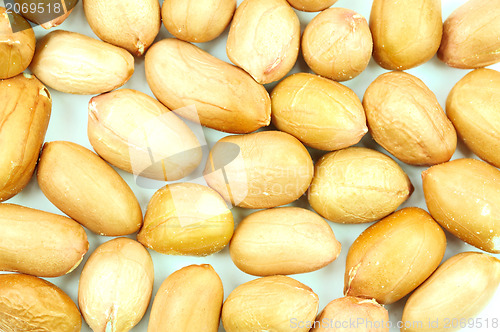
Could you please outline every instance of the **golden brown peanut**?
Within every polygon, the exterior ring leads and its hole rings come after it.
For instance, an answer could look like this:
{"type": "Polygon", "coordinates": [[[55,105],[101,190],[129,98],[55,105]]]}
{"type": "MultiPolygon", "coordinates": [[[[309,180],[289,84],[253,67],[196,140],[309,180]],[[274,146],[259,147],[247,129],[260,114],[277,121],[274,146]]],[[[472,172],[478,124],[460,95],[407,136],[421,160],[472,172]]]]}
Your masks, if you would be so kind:
{"type": "Polygon", "coordinates": [[[236,0],[165,0],[162,5],[161,14],[164,24],[168,31],[177,38],[189,42],[206,42],[217,38],[226,28],[229,24],[236,8],[236,0]]]}
{"type": "Polygon", "coordinates": [[[287,0],[289,4],[295,8],[295,9],[308,12],[314,12],[321,11],[331,6],[338,1],[336,0],[287,0]]]}
{"type": "Polygon", "coordinates": [[[87,95],[108,92],[123,85],[132,75],[134,71],[134,57],[125,50],[120,48],[78,33],[60,30],[55,30],[38,41],[36,52],[30,67],[31,71],[46,85],[56,90],[67,93],[87,95]]]}
{"type": "Polygon", "coordinates": [[[356,12],[349,9],[339,8],[331,8],[323,11],[313,18],[307,26],[303,34],[302,43],[302,53],[307,64],[315,73],[329,78],[336,81],[344,81],[349,80],[359,75],[367,66],[371,58],[373,46],[371,33],[367,22],[365,18],[356,12]]]}
{"type": "Polygon", "coordinates": [[[359,99],[353,91],[341,84],[322,77],[307,73],[298,73],[287,77],[276,86],[271,93],[272,119],[273,123],[278,129],[294,136],[306,145],[320,150],[335,150],[347,147],[358,143],[367,131],[365,112],[359,99]]]}
{"type": "Polygon", "coordinates": [[[259,83],[264,84],[280,80],[293,68],[298,56],[300,44],[300,23],[296,14],[285,0],[245,0],[237,7],[229,32],[226,48],[227,56],[233,63],[247,72],[259,83]]]}
{"type": "Polygon", "coordinates": [[[210,152],[204,174],[207,184],[219,193],[227,201],[237,206],[247,208],[269,208],[287,204],[296,200],[305,193],[313,177],[313,164],[309,153],[301,143],[291,135],[277,131],[265,131],[246,135],[230,136],[224,137],[216,143],[210,152]]]}
{"type": "Polygon", "coordinates": [[[347,256],[344,286],[344,295],[362,297],[373,299],[382,304],[390,304],[399,300],[415,289],[431,275],[438,266],[442,259],[446,248],[446,238],[443,231],[427,212],[418,208],[405,208],[383,219],[365,230],[355,241],[349,250],[347,256]]]}
{"type": "Polygon", "coordinates": [[[164,39],[151,47],[145,56],[146,77],[150,88],[160,102],[184,118],[200,123],[204,126],[230,133],[246,133],[254,131],[269,124],[271,111],[269,95],[264,87],[253,80],[251,76],[242,70],[216,58],[195,46],[185,42],[174,39],[164,39]]]}
{"type": "Polygon", "coordinates": [[[373,0],[370,19],[370,28],[373,36],[374,48],[373,56],[375,61],[385,69],[394,70],[406,70],[420,65],[431,59],[436,53],[440,45],[442,33],[441,0],[419,0],[409,1],[373,0]]]}
{"type": "Polygon", "coordinates": [[[195,332],[203,331],[210,332],[218,332],[220,314],[224,295],[222,282],[217,274],[210,265],[205,264],[203,265],[191,265],[183,268],[173,273],[164,280],[155,297],[152,308],[148,328],[148,332],[163,332],[172,331],[195,332]]]}
{"type": "Polygon", "coordinates": [[[141,92],[128,89],[120,89],[92,98],[89,104],[88,131],[89,140],[97,153],[104,159],[115,166],[130,173],[162,181],[172,181],[181,179],[195,170],[202,160],[202,152],[200,144],[194,134],[186,124],[173,113],[155,99],[141,92]]]}
{"type": "Polygon", "coordinates": [[[309,327],[293,328],[293,319],[299,322],[313,321],[318,310],[319,298],[310,288],[294,279],[284,276],[269,276],[250,281],[239,286],[232,291],[224,303],[222,310],[222,323],[227,332],[274,331],[286,332],[290,331],[301,332],[309,331],[309,327]]]}
{"type": "Polygon", "coordinates": [[[139,204],[132,190],[113,168],[91,151],[77,144],[63,141],[56,141],[45,144],[41,155],[37,173],[38,183],[42,191],[49,200],[63,212],[93,232],[101,235],[112,236],[126,235],[136,232],[142,226],[142,212],[139,204]]]}
{"type": "Polygon", "coordinates": [[[310,330],[310,332],[332,332],[351,331],[348,327],[351,322],[356,322],[355,327],[352,331],[374,332],[389,332],[389,318],[388,311],[374,300],[347,296],[348,297],[339,298],[332,301],[327,305],[316,319],[319,325],[310,330]]]}
{"type": "Polygon", "coordinates": [[[11,332],[43,331],[60,332],[80,332],[82,323],[80,313],[78,309],[69,296],[56,286],[46,281],[33,276],[18,274],[0,274],[0,330],[11,332]]]}
{"type": "Polygon", "coordinates": [[[493,253],[500,253],[500,225],[499,221],[500,209],[500,171],[487,163],[473,159],[459,159],[432,167],[422,173],[423,187],[426,203],[430,213],[437,222],[451,233],[466,242],[480,249],[493,253]]]}
{"type": "Polygon", "coordinates": [[[382,153],[361,147],[353,147],[324,155],[317,163],[315,167],[315,174],[308,193],[309,202],[312,208],[325,218],[334,222],[343,223],[364,223],[378,220],[395,211],[413,193],[413,187],[408,176],[394,160],[382,153]]]}
{"type": "Polygon", "coordinates": [[[404,308],[402,320],[408,327],[403,327],[400,331],[409,332],[435,332],[456,331],[460,329],[460,324],[450,324],[454,321],[468,321],[479,313],[487,304],[493,296],[500,283],[500,260],[487,254],[474,252],[465,252],[454,256],[443,263],[409,298],[404,308]],[[411,322],[421,322],[420,326],[412,326],[411,322]]]}
{"type": "Polygon", "coordinates": [[[363,103],[366,114],[369,129],[375,141],[400,160],[410,165],[431,165],[449,161],[455,150],[457,138],[455,130],[452,124],[446,116],[435,96],[421,80],[410,74],[403,72],[390,72],[381,75],[369,85],[365,93],[363,103]]]}
{"type": "Polygon", "coordinates": [[[0,205],[0,262],[0,270],[5,271],[25,273],[42,277],[57,277],[71,272],[79,265],[88,249],[89,245],[85,231],[78,223],[66,217],[17,205],[4,203],[0,205]]]}
{"type": "Polygon", "coordinates": [[[469,148],[479,157],[497,167],[500,167],[500,72],[490,69],[477,69],[464,76],[454,87],[448,96],[446,104],[446,113],[456,129],[458,134],[469,148]]]}
{"type": "Polygon", "coordinates": [[[52,105],[50,93],[36,77],[28,74],[21,74],[13,78],[5,80],[0,80],[0,98],[1,102],[0,111],[0,202],[9,199],[21,191],[29,182],[33,174],[49,122],[52,105]]]}
{"type": "Polygon", "coordinates": [[[159,2],[155,0],[109,0],[105,1],[93,0],[83,0],[83,6],[87,20],[94,33],[102,40],[111,44],[124,48],[136,56],[142,56],[155,39],[161,27],[160,8],[159,2]]]}
{"type": "Polygon", "coordinates": [[[496,63],[500,61],[500,39],[497,38],[500,34],[500,0],[491,0],[487,1],[479,0],[470,0],[455,10],[444,22],[442,42],[437,54],[438,58],[450,66],[458,68],[469,69],[484,67],[496,63]]]}
{"type": "Polygon", "coordinates": [[[174,183],[160,189],[153,195],[148,205],[143,227],[137,236],[138,241],[148,248],[164,254],[175,255],[183,255],[206,256],[222,250],[229,242],[233,234],[234,224],[232,213],[218,193],[208,187],[193,183],[174,183]]]}
{"type": "Polygon", "coordinates": [[[4,79],[16,76],[25,70],[29,65],[34,55],[36,42],[34,33],[28,22],[21,16],[12,12],[7,14],[5,7],[0,7],[0,79],[4,79]],[[13,26],[10,25],[13,21],[13,26]],[[13,33],[13,30],[18,31],[13,33]]]}
{"type": "Polygon", "coordinates": [[[126,332],[131,330],[143,317],[149,305],[152,293],[154,279],[153,262],[148,252],[142,245],[135,241],[127,238],[116,238],[101,245],[94,251],[84,266],[79,282],[78,297],[79,307],[85,320],[94,332],[103,332],[107,331],[126,332]]]}
{"type": "Polygon", "coordinates": [[[327,265],[336,259],[340,253],[341,247],[328,223],[315,213],[305,209],[294,207],[283,207],[259,211],[249,215],[239,223],[230,244],[230,254],[233,261],[238,268],[247,273],[258,276],[281,275],[304,273],[317,270],[327,265]]]}

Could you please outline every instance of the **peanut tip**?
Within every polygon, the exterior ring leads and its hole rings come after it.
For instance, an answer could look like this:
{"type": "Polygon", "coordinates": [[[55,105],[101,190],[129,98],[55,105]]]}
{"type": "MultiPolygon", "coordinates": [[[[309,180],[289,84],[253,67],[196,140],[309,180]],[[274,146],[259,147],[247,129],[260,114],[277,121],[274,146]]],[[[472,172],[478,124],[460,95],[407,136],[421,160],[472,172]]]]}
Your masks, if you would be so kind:
{"type": "Polygon", "coordinates": [[[145,47],[144,43],[139,40],[139,42],[138,40],[136,44],[137,50],[137,54],[138,56],[142,56],[143,55],[145,51],[145,47]]]}
{"type": "Polygon", "coordinates": [[[348,282],[345,288],[344,295],[348,295],[351,287],[352,282],[354,279],[359,268],[361,264],[362,263],[358,263],[358,264],[351,268],[349,272],[349,277],[348,282]]]}

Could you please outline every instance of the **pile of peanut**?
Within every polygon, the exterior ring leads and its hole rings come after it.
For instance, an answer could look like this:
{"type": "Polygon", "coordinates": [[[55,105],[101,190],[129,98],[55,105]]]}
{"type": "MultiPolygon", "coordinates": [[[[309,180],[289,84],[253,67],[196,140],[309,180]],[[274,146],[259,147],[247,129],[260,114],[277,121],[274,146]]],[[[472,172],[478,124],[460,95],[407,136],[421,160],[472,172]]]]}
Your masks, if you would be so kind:
{"type": "MultiPolygon", "coordinates": [[[[369,20],[351,9],[347,0],[166,0],[84,0],[47,22],[32,13],[16,13],[7,7],[0,7],[0,272],[0,297],[0,332],[81,332],[83,319],[94,332],[126,332],[148,318],[148,332],[217,332],[221,321],[226,332],[351,331],[390,331],[388,304],[404,301],[401,332],[457,331],[484,310],[500,283],[500,71],[483,68],[500,62],[500,0],[469,0],[459,6],[443,22],[441,0],[372,0],[369,20]],[[87,134],[94,151],[71,141],[45,142],[54,92],[89,96],[87,134]],[[229,254],[221,256],[244,273],[258,277],[240,285],[223,285],[231,291],[225,299],[222,280],[210,264],[188,265],[156,281],[152,254],[198,256],[218,255],[227,245],[229,254]],[[334,299],[319,312],[319,297],[310,287],[288,276],[321,270],[338,258],[342,249],[347,251],[343,297],[334,299]],[[452,86],[444,108],[424,81],[405,71],[428,62],[456,68],[462,78],[452,86]],[[32,182],[62,214],[56,214],[8,202],[32,182]],[[388,70],[370,83],[361,99],[343,83],[363,73],[373,57],[374,64],[388,70]],[[162,184],[148,202],[145,216],[137,195],[124,178],[125,173],[162,184]],[[45,280],[79,272],[78,307],[62,289],[45,280]],[[353,243],[341,243],[333,233],[340,224],[370,224],[353,243]],[[146,79],[153,96],[120,86],[132,80],[136,63],[144,62],[146,79]],[[81,10],[98,39],[63,28],[81,10]],[[195,45],[226,37],[226,53],[231,65],[195,45]],[[442,263],[448,243],[445,232],[478,249],[456,254],[442,263]],[[194,124],[221,135],[205,156],[203,143],[193,128],[194,124]],[[412,194],[424,197],[427,211],[418,207],[401,207],[412,194]],[[89,255],[89,240],[98,236],[117,237],[104,242],[89,255]],[[405,168],[420,172],[423,184],[415,187],[405,168]],[[464,142],[470,158],[453,158],[460,142],[464,142]],[[300,22],[298,11],[318,12],[310,22],[300,22]],[[369,134],[384,153],[360,143],[369,134]],[[201,166],[204,184],[188,180],[201,166]],[[157,38],[163,23],[173,38],[157,38]],[[34,31],[58,27],[36,40],[34,31]],[[354,329],[344,326],[354,320],[365,324],[354,329]],[[160,283],[147,318],[155,283],[160,283]],[[298,62],[303,61],[301,72],[290,74],[298,62]],[[27,20],[42,26],[33,28],[27,20]]],[[[500,327],[499,317],[488,323],[493,330],[500,327]]]]}

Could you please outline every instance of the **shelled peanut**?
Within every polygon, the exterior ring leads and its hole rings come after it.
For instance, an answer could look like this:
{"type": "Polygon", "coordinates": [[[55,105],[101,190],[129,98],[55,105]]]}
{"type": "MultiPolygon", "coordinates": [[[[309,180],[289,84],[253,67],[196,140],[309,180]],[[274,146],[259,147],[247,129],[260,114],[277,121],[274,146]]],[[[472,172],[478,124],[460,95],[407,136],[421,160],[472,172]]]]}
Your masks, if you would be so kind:
{"type": "Polygon", "coordinates": [[[94,331],[129,331],[142,319],[149,305],[152,293],[154,279],[153,262],[148,252],[139,242],[126,238],[116,238],[99,246],[92,254],[86,263],[80,277],[78,293],[78,303],[84,319],[94,331]]]}
{"type": "MultiPolygon", "coordinates": [[[[498,109],[499,71],[480,67],[498,62],[500,0],[469,0],[442,23],[440,0],[372,1],[369,26],[366,20],[369,4],[357,9],[332,7],[336,0],[164,0],[162,8],[156,0],[84,0],[67,22],[72,6],[64,9],[64,14],[41,24],[47,29],[65,22],[64,30],[84,15],[99,40],[72,31],[58,30],[39,36],[36,47],[33,31],[18,14],[0,15],[0,137],[0,202],[9,199],[28,187],[13,201],[28,206],[50,203],[32,200],[39,190],[69,218],[14,204],[0,203],[0,270],[27,274],[0,275],[0,330],[12,332],[42,331],[75,332],[81,329],[81,314],[66,294],[55,286],[36,277],[71,276],[60,280],[66,290],[79,278],[78,301],[82,316],[94,332],[138,330],[149,306],[155,277],[163,281],[153,301],[147,331],[218,331],[220,318],[226,332],[303,331],[339,331],[336,327],[321,325],[326,321],[378,322],[377,327],[356,329],[360,332],[388,331],[389,312],[382,305],[396,303],[409,294],[402,321],[437,321],[474,318],[488,302],[499,285],[500,193],[498,109]],[[45,85],[56,90],[56,126],[61,126],[62,93],[94,95],[90,97],[73,96],[71,101],[86,99],[70,111],[88,103],[88,139],[96,154],[84,147],[89,143],[65,137],[56,128],[50,130],[41,154],[53,102],[45,85]],[[437,85],[421,70],[384,72],[380,69],[406,70],[428,62],[427,69],[447,66],[431,59],[435,55],[451,67],[478,69],[464,76],[452,89],[443,112],[441,95],[430,90],[437,85]],[[310,285],[325,299],[338,272],[341,250],[347,252],[344,280],[344,297],[330,301],[318,316],[319,300],[313,289],[285,275],[317,272],[319,282],[310,285]],[[448,245],[442,227],[456,236],[449,250],[468,244],[491,253],[460,253],[439,266],[448,245]],[[352,224],[376,222],[362,232],[348,249],[352,224]],[[411,207],[424,197],[429,212],[411,207]],[[78,268],[88,249],[96,248],[82,267],[78,268]],[[98,235],[137,237],[137,241],[126,238],[104,239],[98,235]],[[141,187],[143,183],[154,184],[156,192],[141,187]],[[261,277],[247,282],[243,273],[261,277]],[[22,26],[21,32],[13,33],[11,24],[22,26]],[[37,177],[28,185],[37,164],[37,177]],[[457,147],[457,135],[466,143],[457,147]],[[202,257],[166,257],[159,254],[202,257]],[[472,159],[472,152],[487,162],[472,159]],[[167,38],[165,27],[175,38],[167,38]],[[298,59],[301,42],[303,59],[298,59]]],[[[74,129],[76,115],[68,112],[67,128],[74,129]]],[[[417,330],[406,326],[401,331],[432,331],[429,326],[417,330]]],[[[446,68],[451,80],[458,69],[446,68]]]]}
{"type": "Polygon", "coordinates": [[[404,308],[402,320],[406,322],[422,322],[420,326],[414,326],[410,323],[400,330],[404,332],[431,331],[443,332],[448,331],[456,331],[460,329],[460,325],[449,323],[455,321],[468,321],[473,318],[483,309],[494,294],[500,283],[500,260],[487,254],[475,252],[465,252],[456,255],[444,262],[409,298],[404,308]]]}
{"type": "Polygon", "coordinates": [[[4,79],[16,76],[24,71],[29,65],[34,55],[36,42],[35,35],[29,23],[21,16],[15,13],[8,13],[5,7],[0,7],[0,79],[4,79]]]}
{"type": "Polygon", "coordinates": [[[149,203],[144,221],[144,225],[137,235],[137,240],[146,247],[164,254],[175,255],[185,255],[204,256],[215,253],[223,249],[229,242],[232,236],[234,225],[233,216],[220,195],[215,191],[205,186],[192,183],[174,183],[160,189],[154,194],[149,203]]]}
{"type": "Polygon", "coordinates": [[[374,299],[383,304],[391,304],[404,297],[416,288],[430,276],[438,266],[442,259],[446,248],[446,239],[443,231],[427,212],[418,208],[405,208],[385,218],[366,229],[356,240],[349,250],[347,257],[344,284],[344,295],[374,299]]]}
{"type": "Polygon", "coordinates": [[[159,3],[155,0],[134,0],[122,1],[124,0],[108,1],[84,0],[83,5],[88,23],[97,36],[106,42],[124,48],[134,55],[139,56],[143,55],[152,43],[159,32],[161,24],[159,3]]]}
{"type": "Polygon", "coordinates": [[[41,190],[52,203],[62,211],[95,233],[108,236],[119,236],[133,233],[140,229],[143,220],[141,208],[134,194],[128,185],[113,168],[91,151],[76,143],[59,141],[45,143],[41,154],[37,172],[37,179],[41,190]]]}
{"type": "Polygon", "coordinates": [[[329,225],[318,215],[308,210],[295,207],[282,207],[255,212],[241,221],[236,230],[230,245],[230,254],[233,261],[238,268],[247,273],[258,276],[281,275],[310,272],[322,268],[336,259],[340,253],[341,247],[329,225]]]}
{"type": "Polygon", "coordinates": [[[6,331],[13,331],[17,332],[26,331],[81,332],[82,322],[80,313],[77,307],[70,297],[59,288],[51,283],[37,277],[20,274],[2,274],[0,277],[0,329],[6,331]]]}
{"type": "Polygon", "coordinates": [[[183,268],[173,273],[164,280],[159,289],[155,297],[151,310],[151,314],[148,329],[149,332],[158,332],[177,331],[194,332],[201,331],[214,332],[218,331],[220,317],[224,294],[222,281],[211,265],[191,265],[183,268]]]}
{"type": "Polygon", "coordinates": [[[29,182],[35,169],[48,126],[52,107],[52,100],[49,91],[35,76],[24,73],[12,78],[0,81],[0,98],[2,102],[0,109],[0,202],[7,200],[19,193],[29,182]]]}
{"type": "Polygon", "coordinates": [[[302,41],[302,51],[305,61],[315,73],[337,81],[347,81],[357,76],[366,69],[371,58],[373,47],[372,36],[367,22],[364,17],[352,10],[341,8],[331,8],[325,10],[320,13],[309,23],[304,31],[302,41]]]}

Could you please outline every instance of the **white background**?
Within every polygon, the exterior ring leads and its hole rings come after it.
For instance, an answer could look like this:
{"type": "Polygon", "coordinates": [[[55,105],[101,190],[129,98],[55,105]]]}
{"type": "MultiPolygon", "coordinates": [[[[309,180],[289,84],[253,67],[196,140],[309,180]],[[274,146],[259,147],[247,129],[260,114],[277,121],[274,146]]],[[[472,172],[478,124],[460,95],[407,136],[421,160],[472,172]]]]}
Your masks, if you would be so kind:
{"type": "MultiPolygon", "coordinates": [[[[92,149],[87,136],[87,106],[91,96],[81,96],[65,94],[50,89],[53,100],[52,116],[45,141],[64,140],[75,142],[92,149]]],[[[319,271],[291,276],[311,287],[320,296],[320,310],[331,301],[342,296],[345,259],[348,249],[357,236],[371,224],[355,225],[342,225],[329,222],[337,238],[342,244],[342,251],[337,260],[319,271]]],[[[206,263],[211,264],[222,278],[226,298],[233,289],[239,285],[255,278],[238,270],[232,262],[227,248],[221,252],[205,258],[167,256],[151,251],[155,269],[155,281],[153,298],[163,280],[169,275],[183,266],[206,263]]],[[[440,103],[444,107],[446,98],[453,85],[469,71],[450,68],[435,57],[427,63],[407,71],[423,80],[436,95],[440,103]]],[[[111,239],[87,232],[90,244],[89,252],[76,270],[67,276],[47,279],[60,287],[77,303],[78,279],[88,255],[99,245],[111,239]]],[[[8,202],[56,213],[63,214],[47,200],[40,190],[35,177],[23,191],[8,202]]],[[[422,190],[420,174],[426,168],[410,166],[399,162],[402,168],[408,173],[415,188],[413,195],[400,208],[412,206],[426,208],[422,190]]],[[[356,78],[345,83],[362,99],[365,89],[377,76],[387,71],[380,67],[372,60],[366,70],[356,78]]],[[[74,11],[64,23],[57,28],[81,33],[97,38],[88,25],[80,1],[74,11]]],[[[136,58],[134,75],[124,87],[138,90],[152,95],[145,78],[143,58],[136,58]]],[[[133,175],[117,169],[134,191],[144,211],[150,198],[156,190],[137,187],[133,175]]],[[[229,62],[225,52],[227,29],[222,36],[211,42],[198,45],[207,51],[225,61],[229,62]]],[[[369,19],[371,0],[339,0],[334,6],[349,8],[369,19]]],[[[480,251],[447,234],[448,244],[444,260],[462,251],[480,251]]],[[[496,294],[487,308],[480,314],[481,318],[500,318],[500,290],[496,294]]],[[[386,306],[393,322],[400,321],[405,298],[395,304],[386,306]]],[[[442,0],[443,20],[466,0],[442,0]]],[[[210,146],[226,134],[205,128],[205,135],[210,146]]],[[[464,157],[475,157],[460,141],[453,159],[464,157]]],[[[297,11],[301,24],[302,32],[306,25],[317,13],[306,13],[297,11]]],[[[385,153],[367,134],[359,145],[376,149],[385,153]]],[[[233,209],[236,224],[253,210],[233,209]]],[[[147,331],[149,309],[144,318],[132,331],[147,331]]],[[[291,73],[309,71],[301,56],[291,73]]],[[[162,25],[157,41],[171,36],[162,25]]],[[[307,199],[304,195],[295,205],[308,208],[307,199]]],[[[40,27],[35,27],[37,39],[48,33],[40,27]]],[[[314,160],[326,152],[310,150],[314,160]]],[[[482,329],[469,329],[469,331],[494,331],[483,327],[482,329]]],[[[89,327],[84,323],[82,331],[91,331],[89,327]]],[[[500,64],[490,67],[500,70],[500,64]]],[[[269,84],[269,91],[276,84],[269,84]]],[[[163,184],[159,182],[156,188],[160,188],[163,184]]],[[[187,179],[192,179],[196,176],[191,176],[187,179]]],[[[221,324],[220,331],[224,331],[221,324]]],[[[135,234],[130,237],[135,239],[135,234]]]]}

